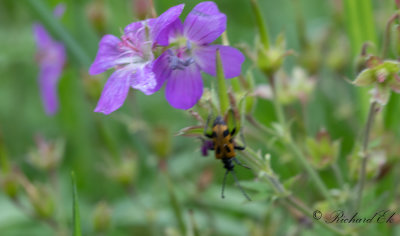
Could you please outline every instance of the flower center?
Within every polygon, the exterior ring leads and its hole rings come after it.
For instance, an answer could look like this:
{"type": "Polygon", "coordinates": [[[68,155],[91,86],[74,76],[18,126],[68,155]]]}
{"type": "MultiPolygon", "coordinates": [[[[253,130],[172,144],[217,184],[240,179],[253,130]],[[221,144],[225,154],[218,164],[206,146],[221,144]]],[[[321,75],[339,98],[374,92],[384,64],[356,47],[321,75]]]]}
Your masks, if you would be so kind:
{"type": "Polygon", "coordinates": [[[178,49],[177,51],[176,49],[176,54],[173,53],[172,50],[168,50],[169,57],[168,58],[169,65],[172,70],[183,70],[195,62],[193,58],[192,57],[187,55],[184,51],[178,49]]]}

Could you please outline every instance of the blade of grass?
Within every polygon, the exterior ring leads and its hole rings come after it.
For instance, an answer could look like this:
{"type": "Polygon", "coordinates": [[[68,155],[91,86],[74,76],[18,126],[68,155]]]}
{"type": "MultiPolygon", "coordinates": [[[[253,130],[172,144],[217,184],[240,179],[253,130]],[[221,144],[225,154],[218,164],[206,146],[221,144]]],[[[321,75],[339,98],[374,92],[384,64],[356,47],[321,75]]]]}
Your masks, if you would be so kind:
{"type": "Polygon", "coordinates": [[[77,189],[76,184],[76,178],[74,172],[71,172],[72,185],[73,189],[73,235],[75,236],[79,236],[83,235],[81,233],[80,219],[79,206],[77,189]]]}
{"type": "Polygon", "coordinates": [[[86,67],[90,66],[91,62],[90,58],[87,53],[84,49],[69,33],[63,26],[54,16],[52,12],[45,3],[41,0],[27,0],[26,2],[29,9],[35,12],[49,31],[55,35],[58,39],[62,40],[65,45],[72,56],[82,65],[86,67]]]}

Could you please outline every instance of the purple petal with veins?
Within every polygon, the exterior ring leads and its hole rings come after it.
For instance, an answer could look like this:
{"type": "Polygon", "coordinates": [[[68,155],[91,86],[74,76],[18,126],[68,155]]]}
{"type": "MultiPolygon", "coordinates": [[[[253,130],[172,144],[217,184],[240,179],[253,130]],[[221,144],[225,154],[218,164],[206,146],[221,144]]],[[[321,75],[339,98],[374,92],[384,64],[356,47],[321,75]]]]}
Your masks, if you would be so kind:
{"type": "Polygon", "coordinates": [[[218,10],[217,5],[213,2],[202,2],[195,6],[183,23],[178,19],[162,32],[157,42],[161,45],[165,45],[172,44],[172,46],[159,57],[154,63],[153,69],[157,80],[157,84],[154,90],[159,90],[166,81],[166,87],[165,94],[168,101],[173,107],[180,109],[188,109],[194,106],[201,97],[203,89],[203,85],[200,71],[216,76],[216,50],[220,51],[225,78],[232,78],[240,75],[241,71],[241,66],[245,59],[242,53],[238,50],[232,47],[219,45],[209,45],[225,31],[226,27],[226,16],[218,10]]]}
{"type": "Polygon", "coordinates": [[[108,80],[95,111],[109,114],[122,106],[130,87],[141,91],[147,95],[154,93],[157,86],[157,82],[153,68],[153,49],[156,42],[155,38],[159,37],[162,31],[177,19],[181,13],[183,8],[183,4],[171,8],[157,18],[134,22],[125,27],[124,34],[120,39],[112,35],[105,35],[99,43],[99,49],[95,59],[89,70],[92,75],[101,73],[111,68],[117,69],[108,80]]]}

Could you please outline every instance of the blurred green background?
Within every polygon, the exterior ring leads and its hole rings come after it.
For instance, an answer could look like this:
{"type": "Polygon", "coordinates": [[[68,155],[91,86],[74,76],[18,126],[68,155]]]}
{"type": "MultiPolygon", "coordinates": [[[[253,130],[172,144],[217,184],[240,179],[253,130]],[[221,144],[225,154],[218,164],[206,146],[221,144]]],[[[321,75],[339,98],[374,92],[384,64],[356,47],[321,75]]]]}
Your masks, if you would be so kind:
{"type": "MultiPolygon", "coordinates": [[[[266,190],[256,195],[251,189],[252,172],[238,167],[238,178],[248,181],[250,195],[254,194],[255,201],[244,203],[244,198],[229,177],[225,199],[220,199],[220,189],[224,171],[221,164],[211,155],[207,158],[201,157],[199,140],[174,136],[180,129],[197,123],[187,112],[173,109],[165,100],[163,90],[149,97],[133,90],[122,108],[108,116],[93,112],[99,95],[110,72],[94,77],[87,75],[88,65],[68,53],[68,61],[59,84],[60,110],[55,116],[46,116],[41,102],[37,80],[38,66],[35,60],[36,49],[31,25],[44,19],[31,1],[1,0],[0,5],[0,134],[9,160],[19,167],[32,182],[50,184],[50,177],[29,162],[29,153],[36,147],[35,136],[40,135],[49,141],[60,139],[65,141],[65,151],[57,175],[59,191],[55,195],[56,217],[64,228],[72,228],[71,204],[72,200],[70,173],[73,169],[77,176],[83,235],[95,235],[94,210],[99,202],[106,202],[111,210],[111,225],[103,235],[178,235],[183,226],[189,231],[193,226],[189,213],[191,209],[201,235],[298,235],[322,235],[326,231],[315,225],[309,230],[283,207],[274,203],[268,186],[255,186],[266,190]],[[114,166],[131,156],[134,175],[127,186],[109,176],[114,166]],[[184,226],[177,219],[176,208],[183,214],[184,226]],[[166,163],[168,170],[165,174],[161,167],[166,163]]],[[[290,75],[294,67],[300,65],[307,73],[317,78],[317,86],[305,107],[298,101],[286,107],[289,120],[293,119],[295,129],[312,137],[324,126],[334,140],[341,139],[342,148],[338,163],[343,173],[348,173],[347,157],[351,152],[365,122],[365,112],[357,90],[343,79],[355,77],[354,60],[361,48],[352,41],[348,19],[340,1],[302,0],[259,0],[272,40],[282,32],[287,39],[287,48],[297,52],[285,61],[284,70],[290,75]],[[330,66],[329,60],[332,52],[338,52],[339,67],[330,66]],[[311,48],[304,47],[299,39],[302,33],[311,48]],[[303,19],[304,25],[298,23],[303,19]]],[[[121,29],[137,19],[133,0],[69,0],[64,2],[67,9],[60,22],[81,47],[83,54],[89,56],[90,64],[94,59],[102,34],[120,35],[121,29]]],[[[249,0],[217,0],[218,8],[228,16],[227,31],[231,45],[236,46],[245,43],[254,47],[257,31],[249,0]]],[[[57,235],[51,228],[21,212],[4,194],[0,194],[0,235],[57,235]]],[[[394,10],[393,0],[373,1],[373,19],[369,19],[376,32],[371,40],[380,44],[386,22],[394,10]]],[[[282,153],[272,153],[272,166],[283,182],[303,171],[282,153]]],[[[397,96],[393,96],[380,121],[397,141],[399,136],[397,96]]],[[[303,177],[291,191],[312,205],[322,197],[313,193],[313,187],[303,177]]],[[[276,119],[271,102],[259,99],[254,114],[261,123],[269,124],[276,119]]],[[[245,125],[248,146],[263,152],[271,152],[262,140],[268,141],[268,137],[245,125]]],[[[182,19],[200,1],[154,0],[158,14],[177,4],[186,3],[182,19]]],[[[248,58],[242,71],[253,70],[257,84],[266,83],[265,79],[248,58]]],[[[397,236],[400,232],[385,225],[372,225],[369,236],[378,231],[397,236]]],[[[369,197],[373,199],[386,188],[392,188],[396,175],[391,175],[369,197]]],[[[331,170],[325,170],[320,173],[330,188],[337,187],[331,170]]],[[[61,1],[40,1],[49,12],[61,1]]],[[[208,87],[214,78],[205,75],[205,83],[208,87]]],[[[26,196],[22,202],[27,205],[26,196]]]]}

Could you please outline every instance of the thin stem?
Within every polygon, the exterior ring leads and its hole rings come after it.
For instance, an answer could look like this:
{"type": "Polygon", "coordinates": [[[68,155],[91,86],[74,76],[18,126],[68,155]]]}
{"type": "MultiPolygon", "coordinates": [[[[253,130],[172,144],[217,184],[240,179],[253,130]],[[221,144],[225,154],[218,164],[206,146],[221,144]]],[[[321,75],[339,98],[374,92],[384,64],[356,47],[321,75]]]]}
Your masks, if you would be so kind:
{"type": "Polygon", "coordinates": [[[398,12],[397,14],[396,12],[395,14],[391,16],[386,25],[386,29],[385,30],[383,46],[382,51],[382,58],[386,58],[388,49],[390,42],[390,29],[392,24],[399,16],[398,12]]]}
{"type": "Polygon", "coordinates": [[[335,204],[329,193],[328,189],[325,185],[322,180],[317,173],[312,167],[307,160],[303,154],[297,146],[293,140],[290,132],[286,126],[286,123],[284,114],[283,109],[281,105],[278,100],[278,91],[276,87],[276,83],[274,75],[270,75],[266,74],[271,86],[273,94],[273,101],[275,110],[278,117],[278,121],[283,127],[288,136],[279,137],[284,141],[286,145],[293,153],[301,163],[309,175],[326,199],[328,199],[332,205],[336,205],[335,204]]]}
{"type": "Polygon", "coordinates": [[[362,197],[365,183],[366,173],[367,162],[369,158],[368,152],[369,140],[370,132],[376,112],[376,108],[377,104],[376,102],[372,102],[370,106],[367,123],[366,124],[363,142],[362,151],[362,163],[360,173],[359,182],[358,187],[359,185],[358,192],[356,202],[356,209],[357,211],[360,207],[362,201],[362,197]]]}
{"type": "Polygon", "coordinates": [[[340,187],[342,187],[344,185],[344,181],[343,176],[339,167],[337,163],[335,163],[332,165],[332,169],[335,175],[337,181],[340,187]]]}
{"type": "Polygon", "coordinates": [[[279,123],[284,126],[284,128],[286,127],[286,123],[282,105],[281,104],[279,101],[277,87],[275,79],[275,75],[267,73],[265,73],[269,81],[271,88],[272,92],[273,102],[274,107],[278,120],[279,123]]]}
{"type": "Polygon", "coordinates": [[[252,115],[246,115],[246,120],[252,125],[256,128],[263,131],[267,134],[273,136],[275,136],[276,135],[274,131],[272,129],[268,128],[260,123],[255,119],[254,118],[252,115]]]}
{"type": "Polygon", "coordinates": [[[251,0],[251,2],[252,8],[256,18],[256,21],[258,28],[261,40],[261,44],[262,43],[265,50],[267,50],[269,47],[269,40],[266,23],[265,22],[261,13],[260,7],[259,6],[257,0],[251,0]]]}
{"type": "Polygon", "coordinates": [[[59,232],[61,229],[60,225],[53,219],[51,218],[41,218],[36,215],[32,212],[24,205],[23,205],[19,199],[15,198],[14,198],[12,199],[11,199],[15,206],[20,210],[27,216],[33,219],[33,220],[37,220],[42,222],[46,224],[56,232],[59,232]]]}
{"type": "MultiPolygon", "coordinates": [[[[262,169],[255,169],[256,172],[260,172],[259,176],[261,177],[271,184],[276,194],[282,197],[281,199],[288,204],[293,206],[304,214],[312,219],[312,210],[294,197],[287,191],[283,185],[275,175],[271,169],[266,170],[262,169]]],[[[324,220],[317,220],[317,223],[334,233],[340,235],[344,235],[346,234],[332,225],[327,224],[324,220]]],[[[248,147],[245,152],[242,152],[247,154],[247,156],[251,156],[254,159],[260,159],[260,155],[259,155],[248,147]]]]}
{"type": "Polygon", "coordinates": [[[309,163],[306,158],[300,150],[291,139],[287,142],[287,147],[291,150],[296,157],[301,163],[317,187],[325,198],[330,202],[332,206],[336,205],[331,196],[328,189],[318,174],[312,167],[309,163]]]}

